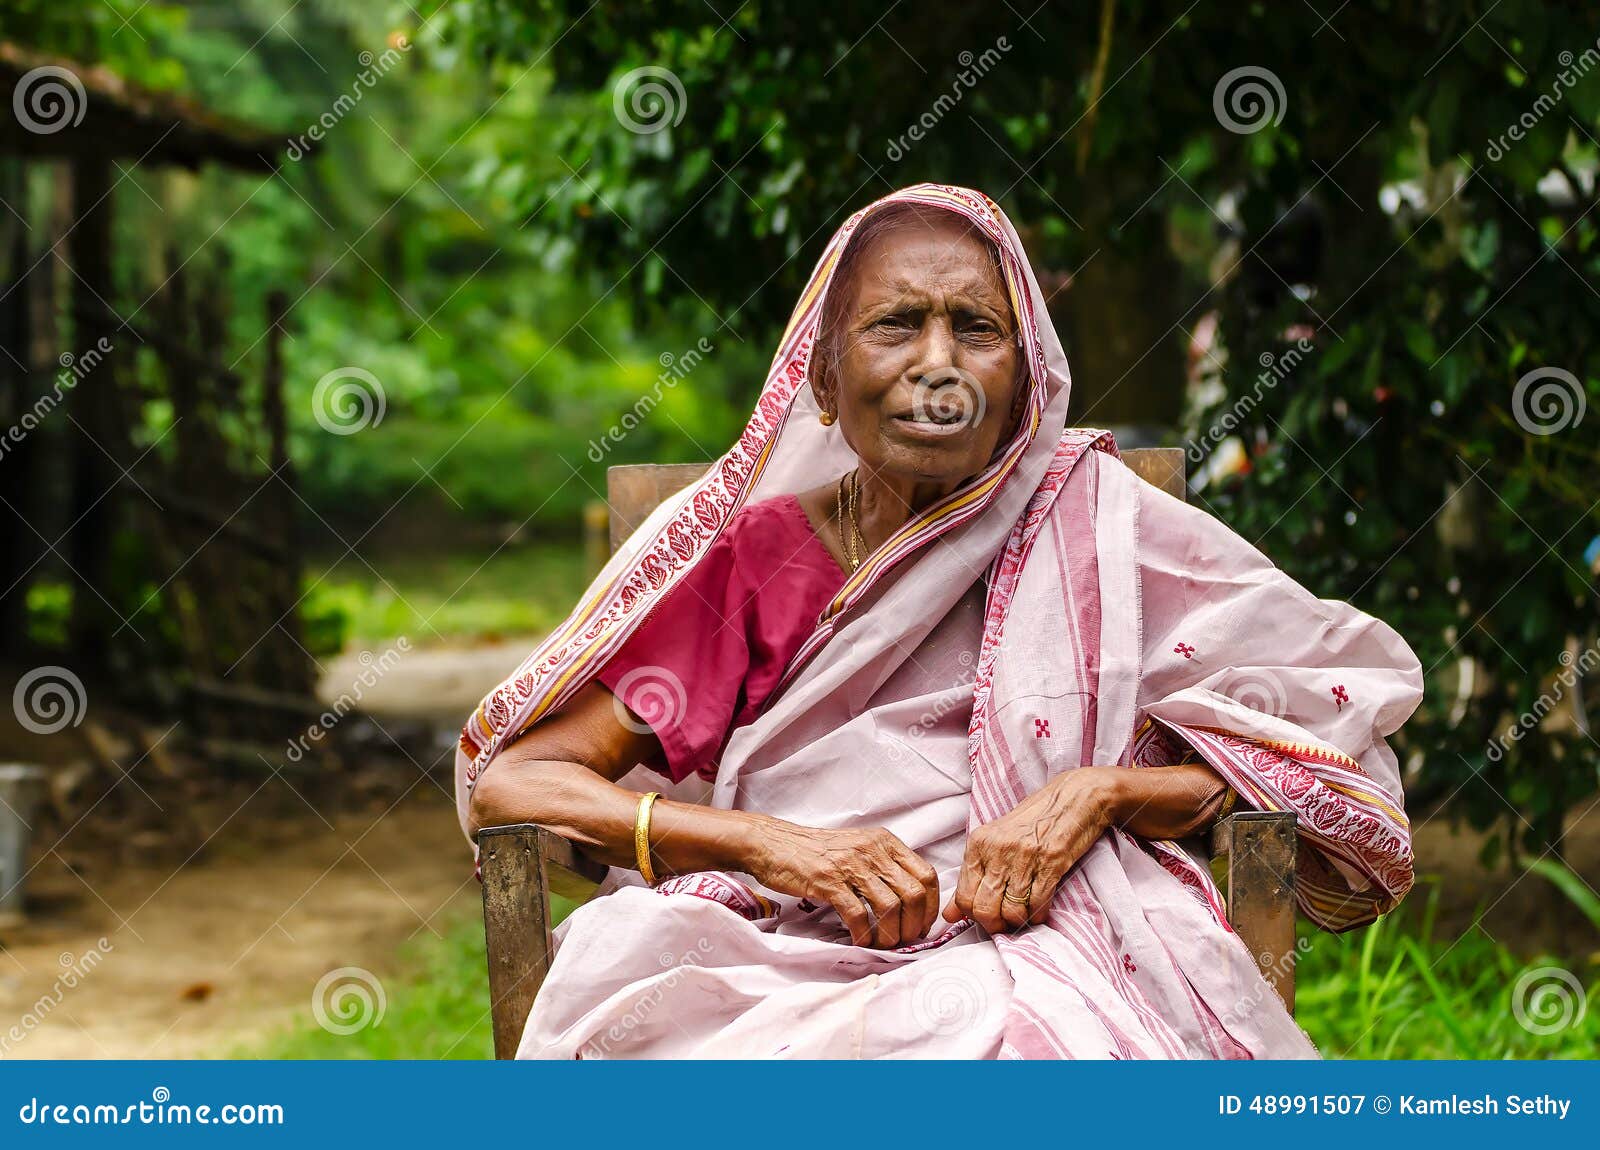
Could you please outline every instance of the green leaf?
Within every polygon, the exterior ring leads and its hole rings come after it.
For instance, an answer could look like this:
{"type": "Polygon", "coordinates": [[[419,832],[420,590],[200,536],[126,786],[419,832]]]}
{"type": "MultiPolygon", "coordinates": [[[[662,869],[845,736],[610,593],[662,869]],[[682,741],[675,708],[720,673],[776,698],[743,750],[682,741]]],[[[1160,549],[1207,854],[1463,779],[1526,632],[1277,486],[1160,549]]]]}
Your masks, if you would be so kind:
{"type": "Polygon", "coordinates": [[[1404,337],[1407,348],[1415,359],[1425,365],[1430,365],[1437,359],[1437,349],[1430,331],[1423,325],[1416,323],[1410,323],[1405,326],[1404,337]]]}
{"type": "Polygon", "coordinates": [[[1547,858],[1539,858],[1525,864],[1525,869],[1541,876],[1550,882],[1574,904],[1596,928],[1600,930],[1600,898],[1574,871],[1557,861],[1547,858]]]}
{"type": "Polygon", "coordinates": [[[1436,166],[1448,160],[1462,149],[1458,128],[1462,81],[1458,73],[1446,73],[1434,91],[1426,113],[1429,157],[1436,166]]]}

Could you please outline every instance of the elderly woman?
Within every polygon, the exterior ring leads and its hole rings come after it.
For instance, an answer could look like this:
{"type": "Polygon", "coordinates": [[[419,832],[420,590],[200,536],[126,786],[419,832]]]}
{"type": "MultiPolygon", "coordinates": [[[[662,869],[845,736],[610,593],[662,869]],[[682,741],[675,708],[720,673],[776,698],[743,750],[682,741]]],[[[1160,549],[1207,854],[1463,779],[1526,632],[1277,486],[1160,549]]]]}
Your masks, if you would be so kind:
{"type": "Polygon", "coordinates": [[[1316,1054],[1232,930],[1202,855],[1186,842],[1234,807],[1297,812],[1302,910],[1324,927],[1345,930],[1393,907],[1413,878],[1395,758],[1384,743],[1420,701],[1418,662],[1391,628],[1343,604],[1316,599],[1213,518],[1144,484],[1121,464],[1108,434],[1067,427],[1068,366],[1014,229],[992,200],[966,189],[922,184],[887,197],[851,217],[824,253],[795,311],[747,430],[700,482],[660,507],[607,567],[577,610],[481,707],[463,731],[457,802],[465,829],[527,821],[555,829],[613,867],[600,896],[571,915],[520,1046],[523,1057],[1290,1057],[1316,1054]],[[685,802],[623,785],[650,776],[709,788],[709,802],[685,802]]]}

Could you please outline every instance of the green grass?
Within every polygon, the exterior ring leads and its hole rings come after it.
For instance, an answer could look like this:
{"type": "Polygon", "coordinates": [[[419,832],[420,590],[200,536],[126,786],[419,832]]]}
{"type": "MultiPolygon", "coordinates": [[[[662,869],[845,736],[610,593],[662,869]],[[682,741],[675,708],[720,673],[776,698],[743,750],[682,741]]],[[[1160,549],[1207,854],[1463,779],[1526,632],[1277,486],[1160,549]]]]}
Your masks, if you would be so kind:
{"type": "MultiPolygon", "coordinates": [[[[1518,959],[1475,928],[1455,941],[1432,936],[1433,900],[1416,912],[1407,907],[1369,928],[1334,937],[1303,926],[1303,954],[1298,969],[1298,1018],[1326,1057],[1394,1059],[1600,1058],[1600,971],[1593,960],[1518,959]],[[1519,1022],[1511,1000],[1521,978],[1545,969],[1560,969],[1589,989],[1580,1020],[1575,997],[1566,999],[1567,1016],[1575,1021],[1549,1034],[1534,1033],[1519,1022]]],[[[345,1037],[328,1033],[311,1020],[239,1055],[269,1058],[482,1058],[491,1052],[481,922],[469,916],[451,924],[442,939],[427,935],[404,950],[393,972],[382,972],[388,1006],[380,1024],[345,1037]]],[[[1524,1016],[1536,1026],[1561,1018],[1558,976],[1547,975],[1527,983],[1524,1016]],[[1537,987],[1551,990],[1541,1009],[1537,987]]]]}
{"type": "MultiPolygon", "coordinates": [[[[493,1042],[488,1007],[486,964],[481,919],[474,913],[465,913],[441,925],[442,937],[423,933],[399,950],[392,968],[373,971],[383,986],[384,1009],[377,1023],[344,1035],[328,1031],[308,1014],[300,1024],[273,1034],[262,1041],[226,1052],[225,1057],[283,1060],[350,1059],[394,1060],[417,1059],[471,1060],[492,1058],[493,1042]]],[[[553,909],[558,923],[572,908],[572,904],[556,895],[553,909]]],[[[335,1020],[351,1017],[335,1011],[335,1020]]]]}
{"type": "Polygon", "coordinates": [[[1600,1058],[1600,954],[1577,959],[1543,956],[1522,960],[1474,925],[1458,938],[1436,938],[1434,928],[1437,888],[1425,899],[1416,897],[1371,927],[1339,936],[1303,931],[1310,945],[1297,967],[1297,1017],[1326,1056],[1347,1058],[1490,1059],[1600,1058]]]}
{"type": "Polygon", "coordinates": [[[309,1016],[298,1026],[275,1033],[261,1042],[226,1052],[225,1057],[280,1059],[480,1059],[492,1056],[492,1038],[486,1010],[485,967],[481,922],[463,919],[449,924],[442,939],[428,933],[400,950],[394,971],[375,971],[383,986],[384,1010],[375,1024],[346,1035],[329,1032],[309,1016]]]}
{"type": "Polygon", "coordinates": [[[420,644],[439,639],[472,639],[545,632],[562,620],[575,602],[589,578],[581,548],[575,543],[539,543],[479,552],[444,551],[369,558],[368,563],[350,555],[330,569],[314,573],[305,608],[308,625],[322,650],[337,649],[343,641],[384,642],[403,635],[420,644]]]}

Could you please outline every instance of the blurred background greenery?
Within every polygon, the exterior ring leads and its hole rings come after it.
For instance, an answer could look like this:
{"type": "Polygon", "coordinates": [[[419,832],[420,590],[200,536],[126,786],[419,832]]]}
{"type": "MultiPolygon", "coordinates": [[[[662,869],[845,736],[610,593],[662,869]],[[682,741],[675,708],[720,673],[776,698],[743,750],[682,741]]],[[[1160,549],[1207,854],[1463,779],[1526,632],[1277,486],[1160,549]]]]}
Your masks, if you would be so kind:
{"type": "MultiPolygon", "coordinates": [[[[161,316],[176,275],[227,305],[202,353],[255,389],[279,346],[300,566],[293,639],[325,680],[336,657],[397,639],[444,648],[506,644],[501,669],[568,608],[592,565],[579,546],[585,506],[601,499],[609,464],[714,458],[739,432],[791,303],[834,226],[889,189],[926,179],[977,186],[1001,202],[1021,229],[1074,365],[1076,420],[1189,449],[1196,501],[1228,521],[1319,594],[1351,599],[1404,632],[1427,668],[1427,703],[1399,741],[1413,822],[1474,827],[1469,851],[1504,882],[1471,907],[1492,908],[1518,883],[1545,926],[1494,938],[1463,911],[1442,927],[1424,901],[1360,935],[1315,941],[1302,969],[1302,1017],[1334,1054],[1594,1054],[1593,1016],[1547,1039],[1510,1019],[1498,998],[1549,955],[1594,999],[1596,848],[1578,834],[1600,788],[1600,755],[1584,704],[1583,677],[1598,665],[1594,402],[1599,401],[1600,21],[1585,3],[1387,1],[1341,6],[1144,2],[873,11],[695,0],[638,5],[532,0],[238,0],[5,0],[0,40],[204,108],[277,141],[264,171],[118,160],[110,310],[161,316]],[[382,404],[342,427],[318,384],[356,368],[382,404]],[[273,292],[288,302],[280,346],[265,322],[273,292]]],[[[168,696],[130,683],[154,661],[185,683],[185,620],[203,617],[130,514],[111,518],[102,580],[15,531],[37,553],[8,660],[98,666],[139,706],[168,696]],[[159,658],[110,625],[86,648],[87,585],[115,613],[167,640],[159,658]]],[[[480,1027],[471,926],[457,926],[412,957],[416,1017],[343,1053],[444,1053],[422,1035],[480,1027]]],[[[128,446],[153,466],[180,450],[178,390],[144,359],[126,361],[115,386],[145,385],[128,408],[128,446]]],[[[8,160],[13,197],[37,226],[60,196],[49,166],[8,160]]],[[[45,471],[47,536],[71,530],[78,507],[45,471]]],[[[251,415],[222,415],[219,437],[249,457],[251,415]]],[[[307,1032],[282,1050],[331,1053],[330,1036],[307,1032]]],[[[50,247],[42,224],[12,239],[30,254],[50,247]]],[[[40,442],[70,450],[70,427],[45,422],[40,442]]],[[[81,347],[67,319],[59,347],[81,347]]]]}

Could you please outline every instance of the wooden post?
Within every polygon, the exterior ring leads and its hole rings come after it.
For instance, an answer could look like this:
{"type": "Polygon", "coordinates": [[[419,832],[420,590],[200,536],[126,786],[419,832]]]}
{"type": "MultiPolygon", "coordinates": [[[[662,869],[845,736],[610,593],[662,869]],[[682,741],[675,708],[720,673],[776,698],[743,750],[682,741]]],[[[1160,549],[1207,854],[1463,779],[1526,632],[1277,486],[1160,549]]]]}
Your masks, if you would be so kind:
{"type": "Polygon", "coordinates": [[[701,478],[710,467],[709,463],[665,464],[619,465],[607,470],[607,494],[611,548],[613,553],[663,500],[701,478]]]}
{"type": "Polygon", "coordinates": [[[1227,817],[1213,831],[1213,854],[1227,857],[1227,871],[1225,895],[1230,922],[1292,1014],[1295,1002],[1295,906],[1296,818],[1292,812],[1243,811],[1227,817]]]}
{"type": "Polygon", "coordinates": [[[514,1058],[527,1018],[551,960],[548,883],[539,843],[540,828],[530,824],[484,829],[478,837],[495,1058],[514,1058]]]}

